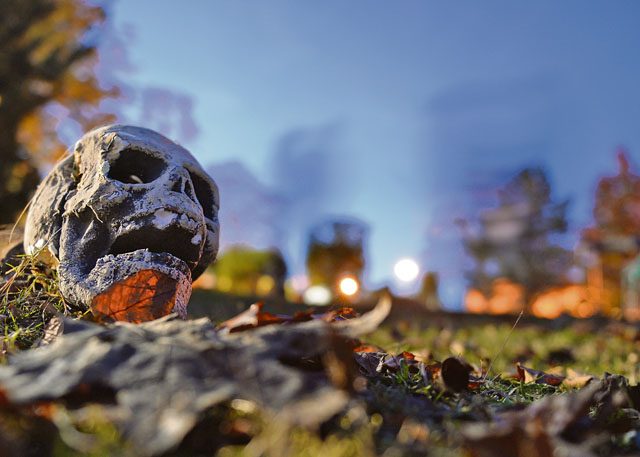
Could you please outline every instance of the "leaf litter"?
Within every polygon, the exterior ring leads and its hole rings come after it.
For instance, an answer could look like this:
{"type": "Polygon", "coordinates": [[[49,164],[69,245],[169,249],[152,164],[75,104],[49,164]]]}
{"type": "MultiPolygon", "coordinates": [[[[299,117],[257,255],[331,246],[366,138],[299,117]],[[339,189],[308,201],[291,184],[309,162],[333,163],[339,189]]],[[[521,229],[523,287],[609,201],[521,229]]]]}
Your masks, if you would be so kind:
{"type": "MultiPolygon", "coordinates": [[[[580,357],[574,350],[554,349],[530,364],[538,350],[526,347],[510,372],[492,375],[484,358],[476,366],[460,354],[478,349],[469,341],[451,340],[453,333],[441,333],[439,342],[455,354],[437,361],[434,350],[386,352],[383,345],[359,340],[364,335],[375,331],[389,311],[389,302],[383,302],[372,312],[359,316],[349,307],[324,313],[300,312],[290,316],[268,313],[260,303],[217,326],[207,319],[184,321],[169,317],[137,325],[126,323],[102,325],[81,321],[51,311],[37,349],[12,353],[0,370],[0,455],[53,455],[60,445],[79,455],[211,455],[237,449],[248,455],[307,455],[311,448],[324,455],[455,455],[517,457],[634,455],[640,453],[640,389],[622,376],[605,373],[601,378],[563,366],[580,357]],[[539,370],[543,360],[550,370],[539,370]]],[[[615,324],[612,330],[635,342],[638,333],[615,324]]],[[[394,335],[394,342],[403,341],[402,335],[394,335]]]]}

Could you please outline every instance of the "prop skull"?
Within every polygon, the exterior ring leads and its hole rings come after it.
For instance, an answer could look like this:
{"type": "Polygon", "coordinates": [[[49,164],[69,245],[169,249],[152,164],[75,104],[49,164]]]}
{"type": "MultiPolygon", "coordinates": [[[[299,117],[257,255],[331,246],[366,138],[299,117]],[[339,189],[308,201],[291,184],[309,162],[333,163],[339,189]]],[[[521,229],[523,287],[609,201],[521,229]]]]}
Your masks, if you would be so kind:
{"type": "Polygon", "coordinates": [[[116,125],[100,128],[88,133],[76,143],[73,154],[59,163],[38,188],[28,214],[24,240],[25,251],[29,253],[45,248],[58,260],[61,292],[69,302],[94,307],[98,299],[112,287],[143,271],[154,271],[156,281],[149,284],[152,289],[157,283],[164,288],[147,305],[159,308],[151,313],[156,317],[172,310],[184,317],[191,292],[191,280],[200,275],[217,254],[219,234],[218,212],[219,200],[217,186],[188,151],[152,130],[138,127],[116,125]]]}

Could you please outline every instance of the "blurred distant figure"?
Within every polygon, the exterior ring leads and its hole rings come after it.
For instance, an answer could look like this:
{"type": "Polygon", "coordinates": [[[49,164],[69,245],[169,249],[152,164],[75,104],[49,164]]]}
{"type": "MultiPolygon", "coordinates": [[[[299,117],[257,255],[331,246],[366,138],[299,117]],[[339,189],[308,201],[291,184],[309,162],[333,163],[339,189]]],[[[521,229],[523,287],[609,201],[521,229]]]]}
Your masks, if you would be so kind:
{"type": "Polygon", "coordinates": [[[421,288],[417,298],[428,310],[437,311],[442,308],[442,304],[439,298],[438,291],[439,278],[437,272],[425,272],[423,278],[421,288]]]}

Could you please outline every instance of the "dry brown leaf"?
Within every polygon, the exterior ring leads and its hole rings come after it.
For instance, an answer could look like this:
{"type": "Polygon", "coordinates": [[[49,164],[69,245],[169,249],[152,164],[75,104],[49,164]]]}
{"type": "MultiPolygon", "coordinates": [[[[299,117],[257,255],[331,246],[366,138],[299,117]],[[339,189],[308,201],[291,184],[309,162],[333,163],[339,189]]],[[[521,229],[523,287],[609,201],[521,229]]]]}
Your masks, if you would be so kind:
{"type": "Polygon", "coordinates": [[[570,368],[567,368],[567,376],[562,383],[563,386],[570,388],[581,388],[585,386],[596,379],[594,376],[586,374],[581,374],[570,368]]]}
{"type": "Polygon", "coordinates": [[[313,314],[313,310],[295,312],[292,316],[287,315],[273,314],[262,310],[264,305],[261,301],[252,305],[246,310],[230,319],[218,325],[218,329],[227,331],[231,333],[250,329],[266,325],[277,324],[286,324],[304,322],[312,320],[321,320],[329,323],[340,322],[357,317],[357,313],[352,308],[344,307],[321,314],[313,314]]]}
{"type": "Polygon", "coordinates": [[[469,377],[473,369],[470,364],[460,357],[450,357],[443,361],[441,369],[441,375],[446,387],[455,392],[459,392],[466,389],[469,384],[469,377]]]}
{"type": "Polygon", "coordinates": [[[149,269],[138,272],[122,281],[115,283],[105,291],[95,296],[91,305],[91,311],[99,321],[123,321],[135,323],[150,321],[168,315],[173,311],[179,286],[178,281],[163,273],[149,269]]]}
{"type": "Polygon", "coordinates": [[[282,323],[288,320],[284,318],[261,310],[264,305],[261,301],[257,303],[253,304],[246,310],[236,316],[221,323],[218,327],[219,330],[225,330],[231,333],[250,329],[266,325],[282,323]]]}
{"type": "Polygon", "coordinates": [[[523,382],[528,383],[546,384],[552,386],[559,386],[565,380],[565,376],[547,373],[517,364],[517,374],[516,379],[523,382]]]}

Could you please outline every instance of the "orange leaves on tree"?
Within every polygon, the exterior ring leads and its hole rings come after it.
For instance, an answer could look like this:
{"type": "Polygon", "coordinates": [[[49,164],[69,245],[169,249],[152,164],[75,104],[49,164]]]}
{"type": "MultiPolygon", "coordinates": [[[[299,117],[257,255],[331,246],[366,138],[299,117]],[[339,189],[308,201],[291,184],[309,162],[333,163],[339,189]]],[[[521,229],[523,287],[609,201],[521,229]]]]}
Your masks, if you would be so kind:
{"type": "Polygon", "coordinates": [[[102,293],[95,296],[91,305],[92,312],[100,321],[125,321],[135,323],[139,323],[156,319],[171,313],[175,304],[179,285],[176,280],[158,271],[148,269],[142,270],[120,282],[115,283],[102,293]]]}
{"type": "Polygon", "coordinates": [[[4,210],[0,217],[0,221],[11,224],[28,201],[29,195],[39,182],[38,168],[57,161],[66,148],[58,133],[62,123],[73,122],[83,132],[102,124],[114,122],[115,117],[104,113],[101,101],[119,95],[118,89],[100,84],[96,74],[97,58],[95,44],[96,28],[105,18],[104,8],[81,0],[3,0],[0,5],[0,78],[3,83],[0,89],[0,148],[0,206],[4,210]]]}

